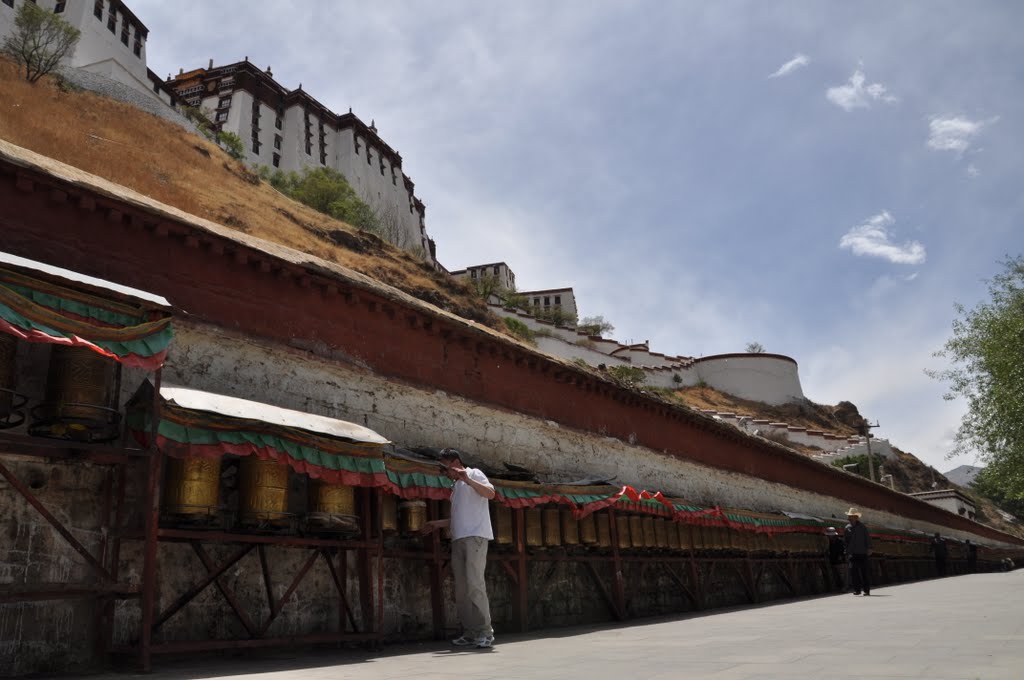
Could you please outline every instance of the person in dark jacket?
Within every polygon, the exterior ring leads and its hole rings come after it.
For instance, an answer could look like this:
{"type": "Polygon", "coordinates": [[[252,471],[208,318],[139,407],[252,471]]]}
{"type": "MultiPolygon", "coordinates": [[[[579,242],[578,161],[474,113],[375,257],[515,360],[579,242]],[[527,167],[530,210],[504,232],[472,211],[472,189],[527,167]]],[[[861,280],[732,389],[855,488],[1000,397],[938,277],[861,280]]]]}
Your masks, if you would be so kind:
{"type": "Polygon", "coordinates": [[[828,559],[830,566],[830,571],[832,578],[833,590],[839,591],[844,588],[840,570],[840,566],[846,562],[845,557],[845,548],[843,539],[839,536],[835,527],[828,527],[826,531],[826,536],[828,540],[828,559]]]}
{"type": "Polygon", "coordinates": [[[854,595],[870,595],[870,572],[869,557],[871,549],[870,537],[867,527],[860,521],[861,513],[854,508],[850,508],[846,514],[849,522],[845,528],[843,537],[845,550],[849,561],[850,577],[854,595]]]}
{"type": "Polygon", "coordinates": [[[975,573],[977,569],[978,547],[968,539],[965,542],[965,546],[967,553],[967,564],[969,573],[975,573]]]}
{"type": "Polygon", "coordinates": [[[936,566],[938,576],[943,577],[947,575],[947,566],[948,548],[945,540],[937,531],[933,536],[931,548],[934,555],[936,566]]]}

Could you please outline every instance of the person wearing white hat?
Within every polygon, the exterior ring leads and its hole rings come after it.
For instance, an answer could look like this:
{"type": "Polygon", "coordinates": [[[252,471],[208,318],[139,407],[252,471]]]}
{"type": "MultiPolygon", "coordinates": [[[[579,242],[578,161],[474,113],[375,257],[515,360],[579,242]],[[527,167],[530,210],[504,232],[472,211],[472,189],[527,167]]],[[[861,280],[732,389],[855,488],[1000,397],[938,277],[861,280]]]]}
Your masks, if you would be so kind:
{"type": "Polygon", "coordinates": [[[850,568],[850,578],[854,595],[870,595],[870,570],[869,557],[871,549],[870,536],[866,526],[860,522],[861,514],[857,509],[851,508],[846,512],[849,522],[845,528],[843,537],[850,568]]]}

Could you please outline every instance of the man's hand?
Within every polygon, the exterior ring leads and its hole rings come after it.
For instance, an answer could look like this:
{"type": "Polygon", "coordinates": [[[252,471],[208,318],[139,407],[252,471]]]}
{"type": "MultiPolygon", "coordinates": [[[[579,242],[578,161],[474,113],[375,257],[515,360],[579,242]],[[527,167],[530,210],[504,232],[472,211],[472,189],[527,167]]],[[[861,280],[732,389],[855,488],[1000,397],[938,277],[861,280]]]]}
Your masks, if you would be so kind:
{"type": "Polygon", "coordinates": [[[435,531],[448,527],[450,520],[446,519],[441,519],[439,520],[427,521],[419,531],[420,535],[427,535],[431,534],[435,531]]]}

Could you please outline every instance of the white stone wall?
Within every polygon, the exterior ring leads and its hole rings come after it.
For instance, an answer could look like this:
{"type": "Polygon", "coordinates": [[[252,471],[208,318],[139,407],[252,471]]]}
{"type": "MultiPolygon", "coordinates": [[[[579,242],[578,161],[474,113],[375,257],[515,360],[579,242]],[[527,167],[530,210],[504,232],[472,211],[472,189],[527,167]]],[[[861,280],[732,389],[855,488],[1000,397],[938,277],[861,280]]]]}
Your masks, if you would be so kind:
{"type": "Polygon", "coordinates": [[[798,368],[795,362],[765,354],[731,355],[705,357],[696,361],[694,366],[697,376],[713,388],[742,398],[774,405],[779,405],[804,398],[798,375],[798,368]]]}

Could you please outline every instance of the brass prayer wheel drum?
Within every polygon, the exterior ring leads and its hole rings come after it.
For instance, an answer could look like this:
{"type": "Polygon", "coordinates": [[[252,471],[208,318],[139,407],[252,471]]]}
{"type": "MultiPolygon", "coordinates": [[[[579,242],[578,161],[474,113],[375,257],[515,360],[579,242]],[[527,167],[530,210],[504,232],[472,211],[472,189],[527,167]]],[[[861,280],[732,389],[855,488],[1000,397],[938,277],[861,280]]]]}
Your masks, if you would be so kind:
{"type": "Polygon", "coordinates": [[[380,509],[381,517],[381,530],[385,532],[394,532],[398,531],[398,503],[396,495],[382,492],[380,509]]]}
{"type": "MultiPolygon", "coordinates": [[[[619,549],[627,549],[634,545],[631,541],[631,519],[639,520],[639,517],[631,517],[619,515],[616,518],[617,541],[619,549]]],[[[636,523],[639,534],[640,545],[642,545],[642,528],[641,524],[638,520],[636,523]]]]}
{"type": "Polygon", "coordinates": [[[597,520],[596,515],[592,513],[579,520],[579,531],[580,541],[585,545],[595,545],[599,543],[598,535],[597,520]]]}
{"type": "Polygon", "coordinates": [[[120,418],[117,408],[118,397],[115,386],[119,365],[112,359],[103,356],[87,348],[57,345],[51,351],[44,402],[32,409],[33,422],[29,432],[34,435],[78,441],[108,441],[117,437],[120,418]]]}
{"type": "Polygon", "coordinates": [[[653,548],[657,547],[657,543],[653,517],[642,517],[642,530],[643,544],[645,548],[653,548]]]}
{"type": "Polygon", "coordinates": [[[248,456],[241,459],[239,473],[239,516],[243,523],[257,523],[261,522],[284,523],[288,518],[287,508],[289,469],[285,463],[272,460],[263,460],[255,456],[248,456]]]}
{"type": "Polygon", "coordinates": [[[682,523],[677,523],[676,528],[678,536],[679,545],[679,549],[683,551],[688,551],[693,549],[693,528],[691,525],[682,523]]]}
{"type": "Polygon", "coordinates": [[[559,509],[555,508],[546,508],[542,510],[542,517],[544,540],[544,545],[550,547],[561,546],[561,521],[559,509]]]}
{"type": "Polygon", "coordinates": [[[691,537],[692,549],[697,550],[704,550],[708,549],[705,537],[709,528],[698,525],[691,525],[691,537]]]}
{"type": "Polygon", "coordinates": [[[526,545],[530,547],[542,547],[544,544],[544,535],[542,525],[542,513],[541,509],[532,508],[525,510],[526,540],[526,545]]]}
{"type": "Polygon", "coordinates": [[[579,527],[579,522],[574,516],[571,510],[563,509],[561,512],[561,527],[562,539],[565,545],[578,545],[580,542],[579,527]]]}
{"type": "Polygon", "coordinates": [[[164,511],[171,514],[193,517],[204,517],[215,516],[219,509],[220,469],[220,459],[193,457],[181,458],[167,457],[163,504],[164,511]]]}
{"type": "Polygon", "coordinates": [[[329,484],[319,480],[311,480],[309,487],[309,505],[311,512],[353,516],[356,516],[355,489],[350,486],[338,484],[329,484]]]}
{"type": "Polygon", "coordinates": [[[630,515],[628,519],[629,530],[627,535],[630,540],[628,544],[623,546],[620,539],[620,548],[625,547],[641,548],[645,547],[643,525],[643,517],[636,515],[630,515]]]}
{"type": "Polygon", "coordinates": [[[419,500],[409,500],[398,504],[398,508],[401,520],[402,532],[406,534],[414,534],[420,531],[424,527],[427,520],[427,505],[425,501],[419,500]]]}
{"type": "Polygon", "coordinates": [[[665,528],[668,550],[677,551],[680,549],[680,541],[679,530],[681,526],[680,524],[666,520],[665,524],[665,528]]]}
{"type": "Polygon", "coordinates": [[[513,513],[511,508],[500,503],[493,503],[494,517],[493,525],[495,542],[499,545],[512,545],[514,541],[513,532],[513,513]]]}
{"type": "Polygon", "coordinates": [[[656,547],[664,549],[670,547],[669,543],[667,521],[663,518],[658,518],[654,520],[654,530],[656,541],[656,547]]]}
{"type": "Polygon", "coordinates": [[[595,516],[597,530],[598,546],[601,548],[612,548],[612,543],[610,525],[611,525],[610,516],[605,512],[595,516]]]}

